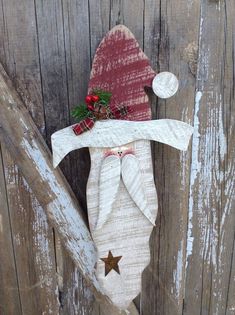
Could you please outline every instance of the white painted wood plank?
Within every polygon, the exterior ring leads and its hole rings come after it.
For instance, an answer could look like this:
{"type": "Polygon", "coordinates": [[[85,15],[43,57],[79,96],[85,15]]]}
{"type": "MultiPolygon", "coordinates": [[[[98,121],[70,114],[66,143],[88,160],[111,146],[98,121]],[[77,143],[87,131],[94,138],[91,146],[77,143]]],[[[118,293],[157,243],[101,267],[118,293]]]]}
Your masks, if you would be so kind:
{"type": "Polygon", "coordinates": [[[179,82],[177,78],[173,73],[169,72],[160,72],[162,73],[157,74],[153,80],[152,85],[153,90],[156,95],[161,98],[165,99],[173,96],[178,90],[179,86],[179,82]]]}
{"type": "Polygon", "coordinates": [[[112,155],[104,158],[101,164],[100,176],[99,187],[99,213],[97,222],[96,229],[101,229],[108,219],[111,212],[113,204],[116,198],[120,182],[121,165],[119,156],[112,155]]]}
{"type": "MultiPolygon", "coordinates": [[[[91,232],[98,251],[97,258],[97,269],[96,274],[100,284],[104,291],[114,304],[122,309],[126,309],[132,300],[137,296],[141,289],[141,276],[142,272],[149,263],[150,259],[149,243],[149,239],[153,226],[152,224],[139,209],[126,188],[122,180],[120,182],[118,193],[114,203],[108,220],[102,227],[102,229],[96,229],[96,222],[99,215],[99,177],[102,160],[110,148],[90,148],[91,160],[91,168],[87,186],[87,198],[89,221],[91,232]],[[114,256],[122,256],[119,263],[120,275],[113,270],[105,277],[105,267],[104,263],[100,258],[107,257],[109,250],[111,250],[114,256]]],[[[125,146],[127,152],[132,151],[138,160],[140,165],[143,181],[143,185],[146,190],[146,195],[148,207],[155,221],[157,213],[157,198],[152,169],[150,142],[146,140],[140,140],[131,143],[125,146]]]]}
{"type": "Polygon", "coordinates": [[[186,150],[193,131],[193,128],[189,125],[181,121],[166,119],[160,119],[162,120],[138,121],[110,120],[97,121],[92,129],[78,136],[75,135],[71,127],[67,127],[54,133],[51,138],[52,142],[53,156],[53,164],[55,168],[65,156],[72,151],[84,147],[94,147],[99,148],[120,146],[134,141],[143,139],[148,140],[152,140],[164,143],[181,150],[186,150]]]}
{"type": "MultiPolygon", "coordinates": [[[[140,165],[138,159],[132,154],[128,154],[123,157],[122,162],[122,179],[125,186],[132,199],[135,203],[136,205],[139,209],[153,225],[154,227],[156,218],[156,213],[151,213],[150,209],[148,206],[147,196],[145,191],[144,180],[142,174],[140,165]]],[[[152,188],[155,190],[155,187],[152,188]]]]}

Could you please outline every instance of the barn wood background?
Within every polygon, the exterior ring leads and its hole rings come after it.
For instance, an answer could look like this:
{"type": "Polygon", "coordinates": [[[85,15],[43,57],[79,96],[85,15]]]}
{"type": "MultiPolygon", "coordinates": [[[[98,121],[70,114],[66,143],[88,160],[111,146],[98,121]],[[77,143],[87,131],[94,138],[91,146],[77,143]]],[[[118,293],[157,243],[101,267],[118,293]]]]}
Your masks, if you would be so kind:
{"type": "MultiPolygon", "coordinates": [[[[176,96],[166,101],[151,98],[154,118],[169,118],[183,120],[195,126],[191,149],[184,154],[162,144],[153,144],[154,168],[160,208],[156,227],[151,238],[151,263],[144,273],[142,293],[135,301],[142,315],[235,315],[235,254],[234,159],[234,89],[235,65],[234,28],[235,0],[116,0],[0,0],[0,59],[26,104],[34,120],[49,145],[51,133],[72,123],[70,109],[83,100],[86,93],[92,59],[96,48],[102,38],[111,27],[121,23],[129,27],[150,59],[153,67],[156,71],[168,70],[174,72],[180,80],[180,90],[176,96]]],[[[56,232],[49,226],[44,212],[8,153],[7,148],[1,144],[0,173],[0,315],[42,315],[52,314],[69,315],[82,314],[102,315],[92,294],[61,245],[56,232]]],[[[62,165],[63,171],[85,210],[86,206],[85,189],[89,168],[88,150],[80,150],[69,155],[62,165]]]]}

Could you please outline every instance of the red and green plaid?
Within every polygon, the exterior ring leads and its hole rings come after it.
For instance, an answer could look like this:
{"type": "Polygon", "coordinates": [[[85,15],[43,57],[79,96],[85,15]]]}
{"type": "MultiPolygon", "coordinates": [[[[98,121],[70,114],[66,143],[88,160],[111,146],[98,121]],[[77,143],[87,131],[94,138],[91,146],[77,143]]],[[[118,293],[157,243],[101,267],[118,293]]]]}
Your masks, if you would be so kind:
{"type": "Polygon", "coordinates": [[[95,122],[93,118],[88,117],[86,118],[77,124],[72,127],[75,134],[78,135],[79,135],[86,131],[90,130],[94,126],[95,122]]]}
{"type": "Polygon", "coordinates": [[[129,106],[120,106],[122,107],[118,107],[113,110],[112,109],[111,118],[114,119],[119,119],[126,116],[129,112],[130,114],[130,110],[129,106]]]}
{"type": "Polygon", "coordinates": [[[79,135],[86,131],[91,130],[94,125],[96,120],[109,119],[119,119],[125,116],[130,112],[130,108],[125,106],[122,106],[111,111],[108,109],[104,107],[100,106],[98,110],[99,111],[93,111],[93,115],[92,117],[88,117],[78,123],[72,127],[75,134],[79,135]]]}

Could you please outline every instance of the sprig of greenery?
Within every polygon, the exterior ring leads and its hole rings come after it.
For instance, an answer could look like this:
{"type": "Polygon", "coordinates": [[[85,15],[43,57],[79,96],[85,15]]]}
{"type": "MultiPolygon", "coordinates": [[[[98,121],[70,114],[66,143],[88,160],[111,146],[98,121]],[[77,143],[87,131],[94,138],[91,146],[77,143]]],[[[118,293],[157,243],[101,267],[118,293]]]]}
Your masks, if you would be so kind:
{"type": "Polygon", "coordinates": [[[92,92],[93,95],[98,95],[100,99],[99,102],[100,103],[106,106],[109,104],[112,94],[111,92],[100,90],[102,89],[94,89],[92,92]]]}
{"type": "Polygon", "coordinates": [[[88,117],[90,113],[88,109],[86,104],[82,104],[78,106],[73,109],[71,113],[74,118],[79,122],[84,119],[88,117]]]}
{"type": "MultiPolygon", "coordinates": [[[[84,103],[82,103],[74,108],[71,112],[72,117],[73,117],[79,122],[86,118],[90,116],[92,116],[92,112],[88,109],[86,104],[84,103]]],[[[99,101],[96,103],[94,104],[100,104],[106,107],[109,105],[112,94],[110,92],[99,89],[93,89],[91,95],[95,95],[99,96],[99,101]]]]}

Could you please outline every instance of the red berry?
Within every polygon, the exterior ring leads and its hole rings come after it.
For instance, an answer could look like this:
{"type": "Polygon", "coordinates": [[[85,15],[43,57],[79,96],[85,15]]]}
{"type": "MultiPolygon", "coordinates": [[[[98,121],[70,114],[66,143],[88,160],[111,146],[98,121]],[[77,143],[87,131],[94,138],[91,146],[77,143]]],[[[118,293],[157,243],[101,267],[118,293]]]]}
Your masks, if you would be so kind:
{"type": "Polygon", "coordinates": [[[94,102],[95,103],[99,101],[100,99],[101,98],[97,95],[93,95],[91,96],[92,102],[94,102]]]}
{"type": "Polygon", "coordinates": [[[90,104],[92,101],[92,95],[87,95],[85,98],[85,100],[86,104],[90,104]]]}
{"type": "Polygon", "coordinates": [[[95,110],[94,109],[94,105],[92,104],[87,104],[87,108],[91,111],[95,110]]]}

